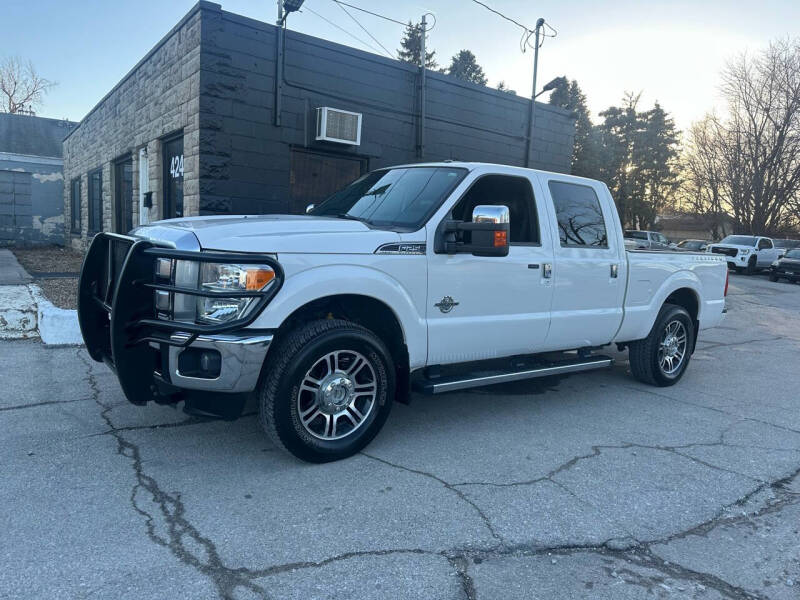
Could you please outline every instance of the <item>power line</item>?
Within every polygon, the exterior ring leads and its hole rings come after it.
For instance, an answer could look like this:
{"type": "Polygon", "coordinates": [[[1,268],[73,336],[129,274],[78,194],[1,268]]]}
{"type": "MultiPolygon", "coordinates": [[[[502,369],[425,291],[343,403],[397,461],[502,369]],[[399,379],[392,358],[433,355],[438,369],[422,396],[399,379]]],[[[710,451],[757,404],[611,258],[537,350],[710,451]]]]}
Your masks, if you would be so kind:
{"type": "Polygon", "coordinates": [[[498,11],[489,6],[483,2],[479,0],[472,0],[477,4],[483,7],[493,13],[527,31],[532,31],[530,28],[498,11]]]}
{"type": "Polygon", "coordinates": [[[393,54],[367,29],[340,3],[335,0],[332,0],[335,4],[345,12],[367,35],[381,47],[390,58],[395,58],[393,54]]]}
{"type": "Polygon", "coordinates": [[[398,20],[367,10],[351,4],[349,4],[340,0],[332,0],[340,5],[343,5],[356,10],[369,14],[388,21],[398,24],[404,27],[408,24],[398,20]]]}
{"type": "Polygon", "coordinates": [[[329,24],[334,27],[356,40],[363,45],[369,48],[376,53],[380,53],[380,51],[370,44],[333,22],[328,19],[307,6],[305,6],[303,10],[307,10],[313,14],[325,21],[329,24]]]}

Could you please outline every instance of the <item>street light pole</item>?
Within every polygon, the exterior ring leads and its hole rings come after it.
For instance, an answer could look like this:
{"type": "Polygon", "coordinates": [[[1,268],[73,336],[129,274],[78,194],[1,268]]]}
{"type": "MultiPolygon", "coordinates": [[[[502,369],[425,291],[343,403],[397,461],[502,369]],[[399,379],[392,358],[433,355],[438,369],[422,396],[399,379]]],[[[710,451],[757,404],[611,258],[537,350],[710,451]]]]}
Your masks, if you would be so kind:
{"type": "Polygon", "coordinates": [[[423,13],[421,21],[421,53],[420,76],[420,100],[418,158],[424,158],[425,148],[425,134],[426,102],[426,14],[423,13]]]}
{"type": "Polygon", "coordinates": [[[541,29],[545,22],[543,18],[539,18],[536,23],[535,30],[534,62],[532,92],[531,101],[529,111],[529,125],[526,145],[525,166],[531,168],[532,142],[535,125],[535,105],[538,64],[538,57],[540,34],[541,29]]]}

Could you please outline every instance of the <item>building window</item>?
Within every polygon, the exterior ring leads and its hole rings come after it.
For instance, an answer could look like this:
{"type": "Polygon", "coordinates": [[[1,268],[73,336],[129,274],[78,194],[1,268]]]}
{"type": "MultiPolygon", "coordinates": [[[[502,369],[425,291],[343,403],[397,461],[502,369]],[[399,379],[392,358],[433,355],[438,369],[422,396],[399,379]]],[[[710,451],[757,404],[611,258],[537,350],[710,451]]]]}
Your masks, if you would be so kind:
{"type": "Polygon", "coordinates": [[[102,230],[103,224],[102,184],[102,169],[98,168],[88,174],[88,191],[89,221],[88,226],[90,234],[96,233],[102,230]]]}
{"type": "Polygon", "coordinates": [[[607,248],[607,233],[600,203],[594,189],[588,186],[556,181],[549,181],[549,187],[556,211],[561,247],[597,247],[607,248]]]}
{"type": "Polygon", "coordinates": [[[71,213],[71,233],[79,235],[81,232],[81,185],[80,178],[74,178],[71,182],[70,211],[71,213]]]}

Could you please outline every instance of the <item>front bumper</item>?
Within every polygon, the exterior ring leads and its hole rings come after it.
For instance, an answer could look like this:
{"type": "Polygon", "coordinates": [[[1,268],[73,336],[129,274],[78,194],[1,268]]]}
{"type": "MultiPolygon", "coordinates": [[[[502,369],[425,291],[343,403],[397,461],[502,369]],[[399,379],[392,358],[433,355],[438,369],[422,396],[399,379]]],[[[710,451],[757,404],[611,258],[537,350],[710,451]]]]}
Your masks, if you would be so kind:
{"type": "Polygon", "coordinates": [[[171,342],[176,345],[169,345],[167,362],[169,382],[176,387],[193,390],[213,391],[229,393],[252,392],[256,387],[263,363],[273,338],[273,334],[249,335],[243,332],[228,334],[202,335],[191,341],[189,334],[177,333],[170,336],[171,342]],[[197,372],[182,368],[185,362],[180,359],[184,353],[210,351],[219,356],[219,372],[215,377],[201,376],[197,372]]]}
{"type": "Polygon", "coordinates": [[[274,257],[266,255],[180,250],[164,246],[157,241],[101,232],[94,239],[84,261],[79,282],[78,315],[80,327],[88,352],[93,359],[107,363],[116,374],[126,398],[134,404],[144,404],[151,400],[158,402],[171,402],[181,398],[182,390],[202,390],[216,392],[248,392],[255,388],[266,353],[272,340],[272,332],[246,329],[281,288],[284,273],[274,257]],[[200,290],[171,280],[165,283],[155,277],[155,261],[160,258],[200,262],[268,264],[276,271],[273,283],[259,291],[235,292],[219,292],[200,290]],[[245,317],[222,324],[206,324],[176,320],[171,311],[168,319],[155,312],[154,293],[157,289],[176,295],[253,297],[254,307],[245,317]],[[181,365],[183,355],[202,354],[203,349],[207,350],[213,369],[195,367],[187,371],[181,365]]]}

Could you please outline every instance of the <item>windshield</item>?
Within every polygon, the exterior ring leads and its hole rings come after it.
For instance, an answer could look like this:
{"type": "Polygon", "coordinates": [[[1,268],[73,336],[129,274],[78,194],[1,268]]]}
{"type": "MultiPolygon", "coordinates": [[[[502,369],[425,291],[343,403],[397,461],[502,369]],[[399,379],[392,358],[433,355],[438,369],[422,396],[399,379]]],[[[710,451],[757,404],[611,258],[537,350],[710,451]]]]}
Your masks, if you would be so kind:
{"type": "Polygon", "coordinates": [[[800,249],[792,249],[794,250],[790,250],[785,254],[785,258],[796,259],[800,259],[800,249]]]}
{"type": "Polygon", "coordinates": [[[756,246],[756,237],[752,236],[732,235],[724,238],[720,243],[725,243],[729,244],[747,246],[756,246]]]}
{"type": "Polygon", "coordinates": [[[625,236],[632,239],[639,239],[648,240],[647,231],[637,231],[629,230],[625,232],[625,236]]]}
{"type": "Polygon", "coordinates": [[[374,226],[416,230],[424,223],[467,173],[467,169],[446,167],[407,167],[375,171],[360,178],[342,190],[332,195],[310,213],[314,215],[356,219],[374,226]]]}

